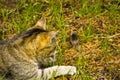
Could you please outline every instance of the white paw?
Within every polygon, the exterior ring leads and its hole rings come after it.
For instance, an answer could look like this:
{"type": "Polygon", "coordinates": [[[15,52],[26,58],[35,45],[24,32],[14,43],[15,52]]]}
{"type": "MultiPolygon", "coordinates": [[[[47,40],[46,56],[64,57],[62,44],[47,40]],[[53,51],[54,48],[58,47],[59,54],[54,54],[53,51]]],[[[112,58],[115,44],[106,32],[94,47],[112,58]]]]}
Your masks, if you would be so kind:
{"type": "Polygon", "coordinates": [[[70,75],[74,75],[76,72],[76,67],[74,66],[68,66],[69,71],[68,74],[70,75]]]}

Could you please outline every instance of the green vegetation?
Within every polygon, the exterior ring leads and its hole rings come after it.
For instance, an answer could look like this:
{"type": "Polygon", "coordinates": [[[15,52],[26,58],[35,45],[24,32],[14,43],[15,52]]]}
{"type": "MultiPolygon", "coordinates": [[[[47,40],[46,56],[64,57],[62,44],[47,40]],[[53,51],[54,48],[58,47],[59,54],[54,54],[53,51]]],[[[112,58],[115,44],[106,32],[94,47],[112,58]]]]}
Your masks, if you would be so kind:
{"type": "MultiPolygon", "coordinates": [[[[20,33],[24,31],[35,24],[41,17],[45,17],[47,20],[47,25],[50,30],[54,30],[55,29],[61,31],[59,32],[58,47],[58,61],[54,64],[61,65],[75,65],[78,69],[77,73],[73,76],[62,76],[58,78],[54,79],[52,77],[52,80],[90,80],[100,79],[115,80],[120,80],[120,27],[120,0],[23,0],[19,1],[9,0],[8,2],[6,1],[0,1],[0,39],[2,40],[9,39],[15,35],[20,33]],[[70,32],[74,30],[78,30],[77,31],[79,38],[79,45],[77,48],[77,50],[73,48],[71,44],[70,43],[69,36],[70,38],[70,32]]],[[[0,80],[2,80],[1,77],[0,80]]]]}

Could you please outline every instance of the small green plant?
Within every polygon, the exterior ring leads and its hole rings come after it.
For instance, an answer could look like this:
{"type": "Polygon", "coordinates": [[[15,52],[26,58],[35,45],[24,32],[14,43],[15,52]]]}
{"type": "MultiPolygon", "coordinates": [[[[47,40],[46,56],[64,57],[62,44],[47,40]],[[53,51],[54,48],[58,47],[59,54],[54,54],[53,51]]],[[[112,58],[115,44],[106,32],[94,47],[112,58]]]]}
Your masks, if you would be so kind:
{"type": "Polygon", "coordinates": [[[110,49],[110,44],[108,40],[109,39],[104,39],[101,44],[102,47],[104,52],[107,53],[109,53],[110,49]]]}
{"type": "Polygon", "coordinates": [[[94,36],[93,29],[93,27],[90,21],[89,24],[82,28],[84,29],[83,33],[84,31],[85,42],[93,38],[94,36]]]}
{"type": "Polygon", "coordinates": [[[93,3],[89,3],[89,1],[87,0],[82,0],[78,3],[80,3],[80,7],[78,11],[78,15],[81,17],[84,16],[88,16],[88,17],[99,14],[102,10],[101,8],[102,4],[102,2],[103,1],[99,0],[98,1],[93,3]],[[93,4],[94,4],[94,5],[93,6],[93,4]]]}

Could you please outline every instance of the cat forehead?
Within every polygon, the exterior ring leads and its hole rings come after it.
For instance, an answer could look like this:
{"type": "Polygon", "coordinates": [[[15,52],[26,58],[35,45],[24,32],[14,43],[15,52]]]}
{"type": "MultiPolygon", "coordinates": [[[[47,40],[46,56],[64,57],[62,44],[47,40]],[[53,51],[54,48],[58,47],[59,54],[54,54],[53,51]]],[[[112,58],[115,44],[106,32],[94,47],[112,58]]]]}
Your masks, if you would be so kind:
{"type": "Polygon", "coordinates": [[[57,32],[55,31],[47,31],[49,32],[44,32],[40,34],[37,35],[36,39],[39,39],[37,40],[42,39],[41,41],[45,40],[49,40],[51,43],[51,40],[56,38],[57,36],[56,37],[57,32]]]}

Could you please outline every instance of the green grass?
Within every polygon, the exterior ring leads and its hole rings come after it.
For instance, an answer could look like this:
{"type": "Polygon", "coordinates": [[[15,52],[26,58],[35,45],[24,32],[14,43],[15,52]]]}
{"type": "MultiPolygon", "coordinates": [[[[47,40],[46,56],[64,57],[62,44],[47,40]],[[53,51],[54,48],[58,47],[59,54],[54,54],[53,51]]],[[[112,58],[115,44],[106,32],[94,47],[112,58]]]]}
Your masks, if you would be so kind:
{"type": "MultiPolygon", "coordinates": [[[[57,49],[58,49],[58,60],[56,64],[60,65],[64,64],[63,59],[64,51],[71,48],[67,47],[71,44],[66,44],[69,43],[68,37],[69,37],[68,33],[69,29],[76,28],[78,33],[81,48],[78,50],[81,51],[77,53],[79,53],[78,59],[72,64],[75,64],[78,70],[76,74],[72,77],[72,79],[79,80],[94,80],[93,76],[95,78],[99,76],[98,74],[101,74],[99,68],[98,71],[93,69],[96,67],[102,66],[103,68],[107,66],[107,70],[102,69],[107,75],[108,80],[112,80],[112,71],[114,64],[109,64],[109,61],[111,57],[113,57],[120,56],[119,52],[120,50],[119,46],[120,46],[119,40],[120,28],[120,19],[119,21],[120,15],[119,16],[120,10],[120,6],[117,4],[120,4],[120,0],[115,2],[111,0],[110,1],[106,0],[104,1],[106,2],[102,2],[102,0],[99,0],[92,2],[88,0],[56,0],[58,1],[50,0],[41,0],[39,1],[31,0],[27,2],[27,0],[23,0],[25,1],[21,1],[17,2],[15,6],[13,7],[8,6],[1,3],[0,6],[0,39],[3,40],[7,38],[12,38],[8,35],[18,34],[33,26],[41,17],[45,17],[47,20],[48,27],[50,30],[55,29],[59,30],[59,41],[57,49]],[[94,61],[97,63],[92,63],[90,62],[94,61]],[[66,9],[66,13],[64,13],[65,11],[66,9]],[[73,22],[68,22],[71,21],[73,22]],[[113,36],[115,37],[110,37],[113,36]]],[[[116,65],[118,66],[114,68],[117,69],[119,68],[116,68],[120,65],[116,65]]],[[[62,75],[61,80],[64,79],[62,75]]],[[[2,80],[1,77],[0,80],[2,80]]],[[[54,80],[53,77],[52,80],[54,80]]],[[[117,72],[116,75],[118,74],[117,72]]],[[[117,77],[116,80],[118,79],[117,77]]]]}

